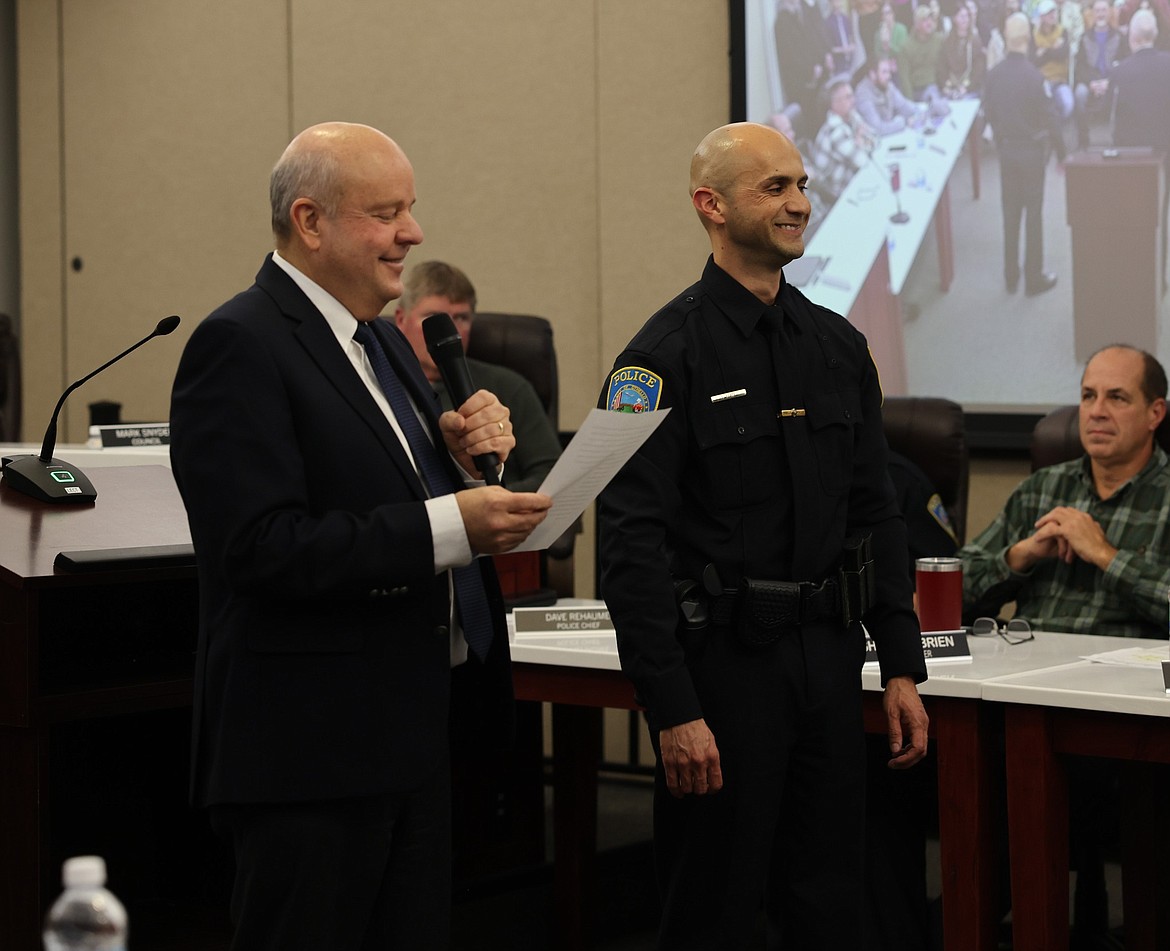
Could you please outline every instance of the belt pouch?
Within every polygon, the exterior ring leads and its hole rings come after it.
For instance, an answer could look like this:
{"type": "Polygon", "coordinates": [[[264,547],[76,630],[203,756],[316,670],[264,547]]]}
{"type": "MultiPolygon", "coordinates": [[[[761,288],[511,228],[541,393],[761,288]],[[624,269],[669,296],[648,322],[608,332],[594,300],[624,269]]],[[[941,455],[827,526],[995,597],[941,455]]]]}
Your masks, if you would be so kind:
{"type": "Polygon", "coordinates": [[[745,646],[759,647],[774,643],[782,634],[799,629],[801,606],[801,587],[799,583],[745,578],[741,583],[739,613],[736,629],[739,639],[745,646]]]}

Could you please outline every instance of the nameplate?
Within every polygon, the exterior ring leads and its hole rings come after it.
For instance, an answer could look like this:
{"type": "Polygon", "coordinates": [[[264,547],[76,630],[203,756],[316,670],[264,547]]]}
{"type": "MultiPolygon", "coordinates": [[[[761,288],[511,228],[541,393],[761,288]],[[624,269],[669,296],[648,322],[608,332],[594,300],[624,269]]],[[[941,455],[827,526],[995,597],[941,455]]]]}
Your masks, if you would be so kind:
{"type": "Polygon", "coordinates": [[[613,633],[614,629],[607,607],[579,605],[564,607],[515,607],[512,612],[517,636],[532,635],[598,634],[613,633]]]}
{"type": "MultiPolygon", "coordinates": [[[[967,633],[962,630],[922,632],[921,637],[924,656],[927,662],[954,662],[967,661],[972,659],[967,640],[967,633]]],[[[878,664],[878,655],[876,646],[867,631],[866,636],[866,664],[878,664]]]]}
{"type": "Polygon", "coordinates": [[[126,424],[91,426],[89,433],[91,438],[100,437],[100,448],[112,448],[161,446],[170,445],[170,436],[169,423],[159,423],[155,424],[126,424]]]}

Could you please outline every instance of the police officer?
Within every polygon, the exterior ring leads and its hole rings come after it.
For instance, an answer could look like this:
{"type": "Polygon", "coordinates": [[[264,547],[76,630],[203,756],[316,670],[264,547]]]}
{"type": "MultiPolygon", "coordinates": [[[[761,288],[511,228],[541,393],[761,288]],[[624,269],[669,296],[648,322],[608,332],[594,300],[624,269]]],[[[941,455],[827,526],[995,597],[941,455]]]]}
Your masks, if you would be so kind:
{"type": "Polygon", "coordinates": [[[1055,107],[1042,73],[1027,58],[1031,29],[1027,17],[1017,12],[1008,18],[1003,29],[1007,56],[987,76],[984,92],[984,111],[992,129],[1000,162],[1004,244],[1004,274],[1006,291],[1014,294],[1019,286],[1020,270],[1019,246],[1021,218],[1025,229],[1024,276],[1026,297],[1041,294],[1055,286],[1058,277],[1043,270],[1043,207],[1045,168],[1050,144],[1060,135],[1055,107]]]}
{"type": "Polygon", "coordinates": [[[892,767],[911,767],[926,751],[927,719],[915,686],[926,674],[907,573],[905,530],[887,474],[878,378],[864,339],[843,318],[813,304],[783,279],[782,267],[801,255],[809,211],[801,155],[787,138],[767,126],[741,122],[715,130],[702,141],[691,161],[692,202],[714,250],[700,279],[651,318],[618,358],[601,398],[604,406],[617,411],[671,410],[669,415],[603,494],[598,507],[603,591],[617,630],[622,664],[645,708],[658,759],[654,835],[663,912],[658,941],[663,950],[742,948],[764,906],[771,940],[789,947],[853,950],[861,946],[864,784],[860,673],[864,650],[859,613],[879,646],[892,767]]]}

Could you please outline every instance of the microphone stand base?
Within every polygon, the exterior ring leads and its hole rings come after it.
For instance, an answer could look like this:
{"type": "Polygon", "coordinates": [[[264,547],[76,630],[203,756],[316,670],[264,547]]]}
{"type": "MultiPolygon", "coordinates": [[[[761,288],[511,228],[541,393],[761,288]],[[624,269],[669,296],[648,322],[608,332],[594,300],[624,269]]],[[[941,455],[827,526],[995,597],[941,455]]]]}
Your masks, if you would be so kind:
{"type": "Polygon", "coordinates": [[[93,503],[97,496],[96,489],[80,469],[55,457],[48,463],[42,462],[38,454],[0,458],[3,481],[12,489],[42,501],[53,503],[93,503]]]}

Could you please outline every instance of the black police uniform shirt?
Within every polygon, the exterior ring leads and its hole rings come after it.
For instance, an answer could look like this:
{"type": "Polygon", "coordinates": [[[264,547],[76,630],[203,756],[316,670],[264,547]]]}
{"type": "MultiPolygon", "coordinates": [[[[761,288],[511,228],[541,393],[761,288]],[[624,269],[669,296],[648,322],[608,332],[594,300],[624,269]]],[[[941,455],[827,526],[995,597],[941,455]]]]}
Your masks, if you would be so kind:
{"type": "Polygon", "coordinates": [[[701,279],[653,316],[618,357],[598,405],[608,410],[634,412],[670,408],[670,414],[603,492],[598,507],[603,594],[616,626],[622,665],[649,712],[652,729],[661,729],[703,716],[677,634],[676,580],[698,579],[708,562],[715,565],[725,585],[736,586],[742,577],[818,582],[835,574],[844,542],[855,532],[871,532],[878,583],[876,603],[863,619],[879,648],[883,680],[905,674],[924,681],[925,668],[907,575],[905,529],[887,472],[879,380],[864,337],[837,314],[815,305],[785,281],[774,305],[766,305],[709,259],[701,279]]]}

